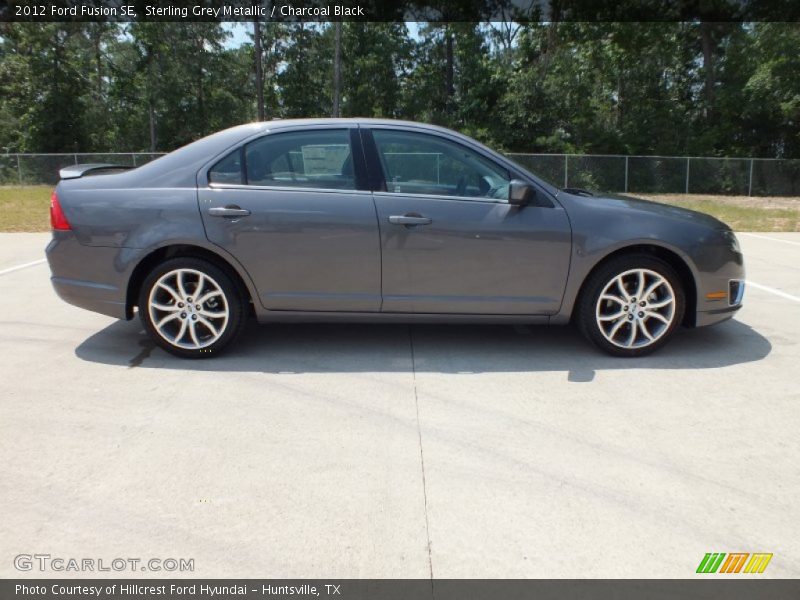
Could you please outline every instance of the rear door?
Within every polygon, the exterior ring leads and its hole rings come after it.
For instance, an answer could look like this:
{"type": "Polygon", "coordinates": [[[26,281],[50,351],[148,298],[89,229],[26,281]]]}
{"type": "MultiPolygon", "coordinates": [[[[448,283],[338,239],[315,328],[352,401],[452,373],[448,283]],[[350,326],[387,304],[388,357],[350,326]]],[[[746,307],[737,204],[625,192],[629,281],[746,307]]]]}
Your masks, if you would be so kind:
{"type": "Polygon", "coordinates": [[[433,132],[373,126],[369,132],[362,129],[371,171],[380,170],[384,180],[374,195],[381,234],[383,274],[383,312],[394,312],[509,315],[514,314],[551,315],[559,309],[564,291],[571,253],[571,230],[565,210],[552,201],[521,207],[508,205],[508,186],[513,173],[489,156],[453,138],[433,132]]]}
{"type": "Polygon", "coordinates": [[[248,143],[219,161],[207,171],[208,182],[199,186],[200,210],[208,238],[231,253],[242,263],[253,279],[264,307],[271,310],[324,311],[379,311],[381,301],[381,271],[378,227],[373,201],[364,179],[365,170],[358,130],[333,126],[271,133],[248,143]]]}

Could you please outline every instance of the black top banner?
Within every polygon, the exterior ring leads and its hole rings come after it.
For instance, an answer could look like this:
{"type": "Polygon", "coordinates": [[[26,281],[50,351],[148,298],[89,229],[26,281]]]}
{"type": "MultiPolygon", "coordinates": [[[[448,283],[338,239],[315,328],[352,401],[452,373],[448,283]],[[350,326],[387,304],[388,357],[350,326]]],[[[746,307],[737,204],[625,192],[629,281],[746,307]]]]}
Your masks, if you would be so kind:
{"type": "Polygon", "coordinates": [[[124,22],[237,21],[397,21],[464,22],[509,21],[522,22],[616,21],[639,22],[698,21],[719,22],[800,21],[800,2],[796,0],[416,0],[110,0],[0,0],[0,22],[95,22],[110,21],[124,22]]]}

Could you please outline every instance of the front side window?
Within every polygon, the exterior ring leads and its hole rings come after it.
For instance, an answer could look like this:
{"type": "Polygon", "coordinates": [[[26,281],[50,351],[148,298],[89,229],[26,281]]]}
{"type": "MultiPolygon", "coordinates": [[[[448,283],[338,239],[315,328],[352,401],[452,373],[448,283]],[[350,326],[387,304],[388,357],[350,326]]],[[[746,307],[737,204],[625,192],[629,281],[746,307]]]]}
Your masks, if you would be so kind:
{"type": "Polygon", "coordinates": [[[355,182],[349,132],[345,130],[321,130],[296,132],[268,135],[244,146],[246,185],[318,188],[352,190],[356,189],[355,182]]]}
{"type": "Polygon", "coordinates": [[[412,132],[375,129],[373,134],[383,169],[388,192],[410,194],[444,195],[479,200],[483,199],[508,200],[510,175],[508,171],[465,146],[433,135],[412,132]]]}

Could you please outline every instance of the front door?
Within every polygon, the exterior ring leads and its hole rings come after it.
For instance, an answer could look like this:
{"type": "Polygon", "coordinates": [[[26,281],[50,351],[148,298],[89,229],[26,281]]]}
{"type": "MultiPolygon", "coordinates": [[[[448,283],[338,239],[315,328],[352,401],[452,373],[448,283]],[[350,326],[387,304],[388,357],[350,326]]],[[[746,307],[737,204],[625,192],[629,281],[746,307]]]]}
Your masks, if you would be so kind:
{"type": "Polygon", "coordinates": [[[571,250],[571,231],[565,211],[559,205],[518,207],[507,204],[510,171],[482,154],[452,139],[433,134],[376,127],[372,131],[379,160],[385,178],[386,190],[374,193],[381,235],[383,274],[383,312],[513,315],[518,314],[542,315],[555,313],[560,307],[567,277],[571,250]]]}

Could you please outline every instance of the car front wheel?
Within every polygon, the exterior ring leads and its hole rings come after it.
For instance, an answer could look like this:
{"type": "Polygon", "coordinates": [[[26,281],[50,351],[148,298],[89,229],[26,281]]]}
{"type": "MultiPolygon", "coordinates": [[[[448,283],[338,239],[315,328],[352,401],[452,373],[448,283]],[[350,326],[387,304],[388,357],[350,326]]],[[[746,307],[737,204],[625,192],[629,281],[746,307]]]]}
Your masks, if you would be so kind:
{"type": "Polygon", "coordinates": [[[587,338],[604,351],[616,356],[631,357],[642,356],[651,352],[663,345],[682,321],[685,308],[685,293],[680,278],[672,267],[660,259],[645,255],[630,255],[613,259],[593,273],[587,282],[577,308],[577,325],[587,338]]]}
{"type": "Polygon", "coordinates": [[[143,283],[140,293],[138,306],[141,319],[147,332],[156,344],[172,354],[186,358],[203,358],[217,354],[233,341],[240,332],[245,319],[246,309],[244,299],[231,279],[223,270],[204,260],[192,258],[176,258],[164,262],[151,272],[143,283]]]}

